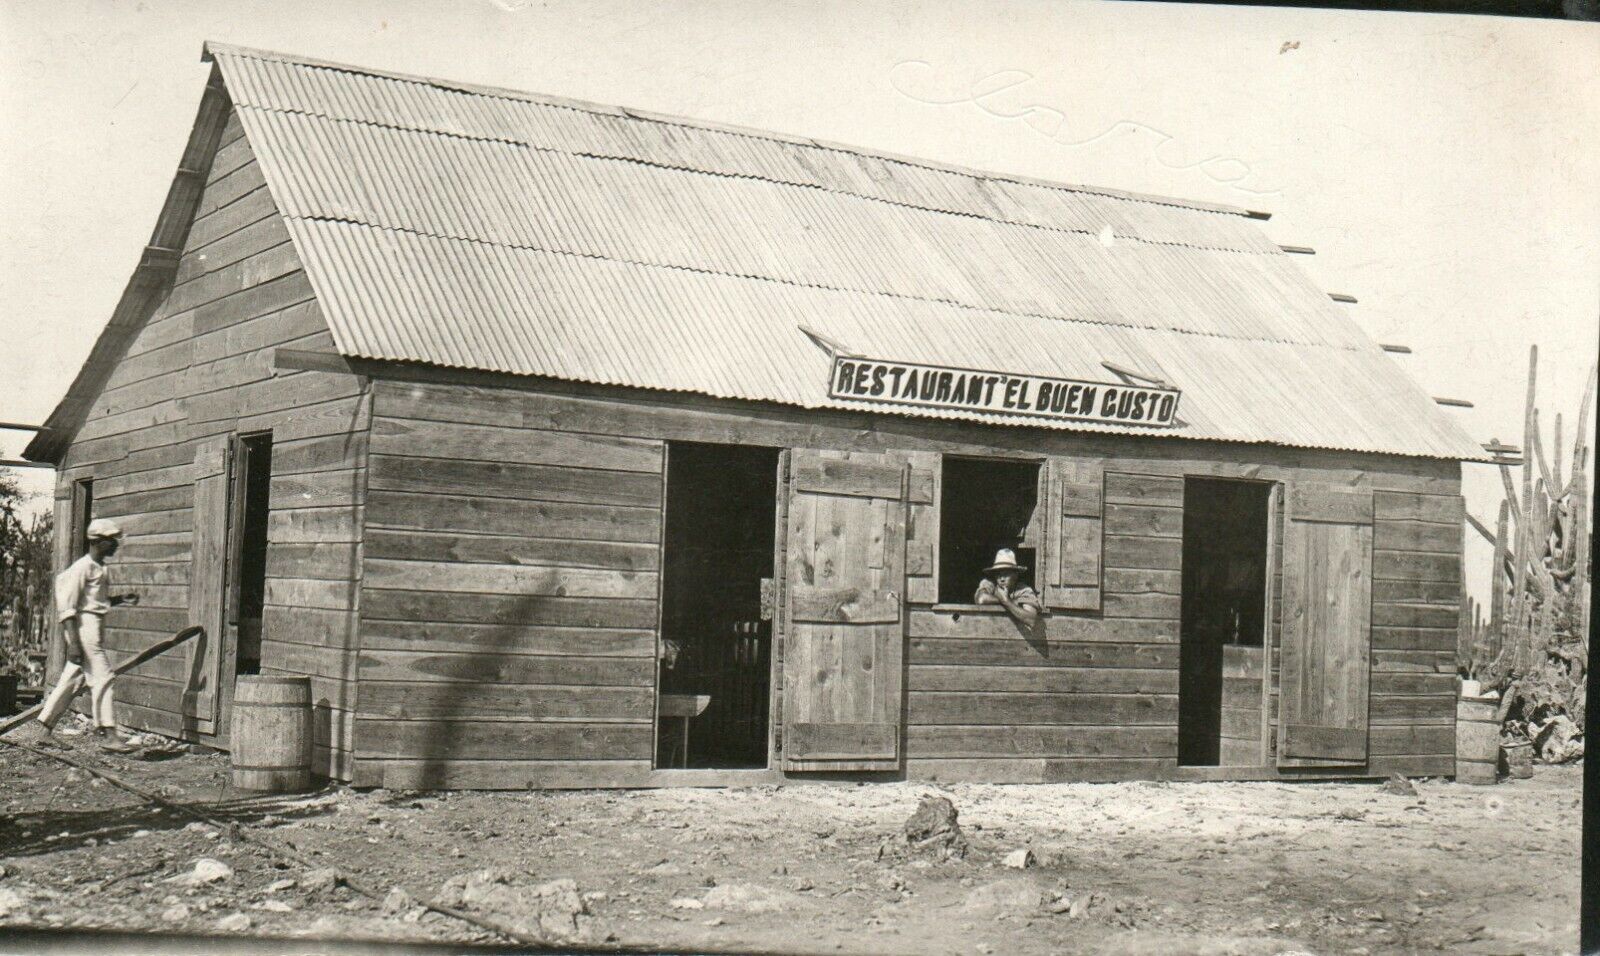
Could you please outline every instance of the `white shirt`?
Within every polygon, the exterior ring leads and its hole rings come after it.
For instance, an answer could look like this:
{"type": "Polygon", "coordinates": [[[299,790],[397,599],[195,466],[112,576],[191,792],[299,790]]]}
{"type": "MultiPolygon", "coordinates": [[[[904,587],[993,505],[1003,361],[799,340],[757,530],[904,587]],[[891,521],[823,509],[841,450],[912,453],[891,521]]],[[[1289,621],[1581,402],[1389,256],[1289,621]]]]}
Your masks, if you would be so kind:
{"type": "Polygon", "coordinates": [[[111,609],[108,594],[110,584],[107,568],[86,553],[64,571],[57,575],[55,582],[55,596],[58,619],[64,621],[83,613],[104,615],[111,609]]]}

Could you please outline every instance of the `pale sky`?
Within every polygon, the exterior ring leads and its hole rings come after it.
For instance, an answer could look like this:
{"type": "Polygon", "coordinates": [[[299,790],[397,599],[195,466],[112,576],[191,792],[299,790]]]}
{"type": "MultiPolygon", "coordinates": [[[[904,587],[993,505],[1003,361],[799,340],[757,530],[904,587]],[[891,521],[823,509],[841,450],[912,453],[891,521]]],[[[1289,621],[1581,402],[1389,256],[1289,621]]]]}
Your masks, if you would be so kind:
{"type": "MultiPolygon", "coordinates": [[[[1431,394],[1471,399],[1477,408],[1451,411],[1475,438],[1520,442],[1527,347],[1541,346],[1540,391],[1547,414],[1575,415],[1600,328],[1600,24],[1508,18],[1110,2],[797,3],[793,4],[369,0],[349,2],[31,2],[0,0],[0,216],[6,224],[0,268],[0,419],[40,423],[65,391],[113,307],[148,239],[191,126],[209,67],[198,60],[207,38],[378,68],[585,99],[805,135],[1004,172],[1247,206],[1275,214],[1263,227],[1277,242],[1315,247],[1317,256],[1297,259],[1327,290],[1357,296],[1351,315],[1375,338],[1415,349],[1399,359],[1431,394]]],[[[1466,465],[1468,509],[1492,523],[1500,492],[1494,468],[1466,465]]],[[[1468,578],[1481,593],[1489,553],[1469,535],[1468,578]]],[[[28,436],[0,432],[0,456],[15,457],[28,436]]],[[[30,488],[48,489],[48,472],[23,472],[30,488]]]]}

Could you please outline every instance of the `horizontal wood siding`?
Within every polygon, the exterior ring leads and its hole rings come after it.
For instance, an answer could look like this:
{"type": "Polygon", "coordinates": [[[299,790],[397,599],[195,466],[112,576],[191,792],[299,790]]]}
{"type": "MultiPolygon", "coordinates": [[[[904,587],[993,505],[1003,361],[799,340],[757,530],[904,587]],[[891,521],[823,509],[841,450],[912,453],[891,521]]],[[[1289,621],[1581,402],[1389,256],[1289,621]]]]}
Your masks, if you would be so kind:
{"type": "MultiPolygon", "coordinates": [[[[1288,481],[1410,494],[1454,495],[1459,487],[1457,465],[1337,453],[1124,439],[777,408],[555,383],[517,388],[494,376],[396,369],[396,379],[377,382],[366,511],[359,730],[391,722],[362,754],[357,779],[394,786],[644,786],[650,782],[648,734],[631,738],[622,727],[648,725],[654,675],[654,601],[647,591],[659,572],[660,446],[678,440],[901,453],[912,466],[913,501],[908,525],[905,774],[922,780],[1084,780],[1183,777],[1195,768],[1177,768],[1177,680],[1182,550],[1182,480],[1186,475],[1288,481]],[[1104,469],[1103,604],[1098,610],[1055,612],[1038,634],[1022,636],[1003,614],[933,608],[939,507],[936,477],[941,454],[1058,456],[1096,463],[1104,469]],[[503,736],[455,726],[519,726],[503,736]]],[[[1398,700],[1440,693],[1431,645],[1410,630],[1438,620],[1433,611],[1398,611],[1373,657],[1375,698],[1393,699],[1381,713],[1428,714],[1430,705],[1398,700]]],[[[1374,717],[1372,773],[1435,767],[1442,733],[1423,717],[1374,717]]],[[[1432,605],[1451,585],[1428,554],[1425,573],[1391,578],[1419,590],[1392,603],[1432,605]]],[[[1401,541],[1438,546],[1437,530],[1383,529],[1383,548],[1401,541]]]]}
{"type": "Polygon", "coordinates": [[[653,752],[655,660],[664,445],[651,439],[475,421],[469,416],[419,418],[408,386],[379,383],[367,485],[361,629],[358,782],[394,786],[626,785],[648,777],[653,752]]]}
{"type": "MultiPolygon", "coordinates": [[[[117,585],[140,593],[139,607],[114,609],[107,622],[112,657],[122,659],[188,623],[196,446],[228,433],[272,430],[274,471],[262,666],[265,673],[311,675],[316,709],[315,758],[318,773],[348,779],[354,712],[351,662],[360,530],[359,472],[364,462],[368,409],[358,378],[273,369],[274,348],[330,349],[331,336],[236,116],[229,117],[179,263],[173,287],[118,363],[63,460],[63,479],[93,478],[96,516],[115,517],[127,535],[111,572],[117,585]]],[[[118,705],[130,725],[225,745],[228,741],[195,732],[179,715],[187,671],[182,653],[157,658],[118,681],[118,705]]]]}

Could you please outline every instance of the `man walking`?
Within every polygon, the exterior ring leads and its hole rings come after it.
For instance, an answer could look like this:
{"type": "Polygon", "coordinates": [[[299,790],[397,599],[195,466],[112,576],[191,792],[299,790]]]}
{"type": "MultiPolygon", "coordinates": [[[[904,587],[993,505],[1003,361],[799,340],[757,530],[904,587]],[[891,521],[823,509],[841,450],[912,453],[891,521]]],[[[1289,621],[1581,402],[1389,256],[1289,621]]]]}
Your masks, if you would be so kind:
{"type": "Polygon", "coordinates": [[[68,662],[35,720],[17,733],[24,743],[66,749],[53,735],[53,727],[82,688],[87,674],[97,743],[103,751],[128,754],[136,749],[119,736],[115,720],[111,667],[103,647],[104,617],[111,607],[138,603],[137,594],[109,596],[110,583],[106,561],[117,552],[122,532],[114,522],[100,518],[87,525],[88,551],[55,579],[55,597],[58,616],[61,621],[68,662]]]}

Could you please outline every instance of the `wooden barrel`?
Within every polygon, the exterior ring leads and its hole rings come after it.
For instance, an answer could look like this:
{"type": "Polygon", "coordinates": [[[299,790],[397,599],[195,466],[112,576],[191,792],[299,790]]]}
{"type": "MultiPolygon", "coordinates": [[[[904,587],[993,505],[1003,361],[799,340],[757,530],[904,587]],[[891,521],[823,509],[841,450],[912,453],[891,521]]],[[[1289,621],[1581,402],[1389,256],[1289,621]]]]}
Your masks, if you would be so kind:
{"type": "Polygon", "coordinates": [[[1458,700],[1456,732],[1456,782],[1480,785],[1496,784],[1500,745],[1500,726],[1497,717],[1500,701],[1496,699],[1462,698],[1458,700]]]}
{"type": "Polygon", "coordinates": [[[284,793],[302,791],[310,787],[312,713],[309,677],[241,676],[236,682],[231,717],[231,751],[232,785],[239,789],[284,793]]]}

